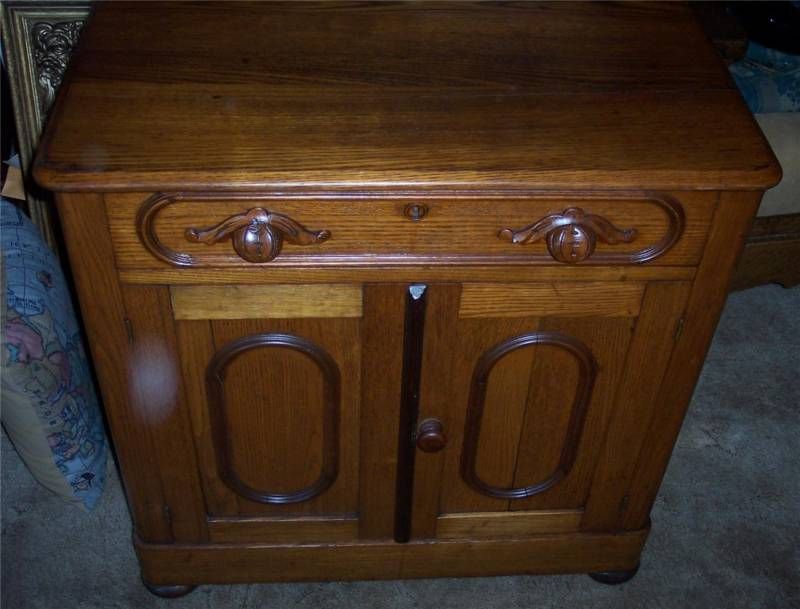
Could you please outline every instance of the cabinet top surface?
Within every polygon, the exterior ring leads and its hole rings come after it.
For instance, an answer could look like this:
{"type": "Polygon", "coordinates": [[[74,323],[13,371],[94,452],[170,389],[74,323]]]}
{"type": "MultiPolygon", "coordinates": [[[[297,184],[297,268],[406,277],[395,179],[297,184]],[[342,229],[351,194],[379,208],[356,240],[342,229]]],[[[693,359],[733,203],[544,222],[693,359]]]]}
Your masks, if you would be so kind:
{"type": "Polygon", "coordinates": [[[36,160],[35,175],[43,185],[54,190],[198,190],[215,189],[302,190],[513,189],[764,188],[779,180],[780,169],[719,59],[684,4],[504,3],[500,4],[294,3],[113,3],[100,3],[86,28],[36,160]]]}

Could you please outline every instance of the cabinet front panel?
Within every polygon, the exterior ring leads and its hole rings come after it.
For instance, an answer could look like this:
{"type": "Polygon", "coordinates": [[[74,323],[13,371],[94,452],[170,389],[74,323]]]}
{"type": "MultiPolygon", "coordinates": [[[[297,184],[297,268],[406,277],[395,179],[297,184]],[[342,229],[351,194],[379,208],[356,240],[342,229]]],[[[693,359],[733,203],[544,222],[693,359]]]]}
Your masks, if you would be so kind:
{"type": "MultiPolygon", "coordinates": [[[[648,284],[620,283],[571,284],[567,282],[550,284],[434,286],[430,293],[428,324],[435,332],[426,334],[426,362],[436,362],[437,379],[423,371],[419,418],[441,419],[448,438],[446,449],[434,455],[418,453],[414,527],[417,536],[452,538],[473,535],[521,535],[578,529],[613,411],[625,369],[647,366],[647,355],[637,351],[635,360],[628,358],[648,284]],[[592,291],[598,296],[592,309],[592,291]]],[[[672,333],[677,326],[676,311],[658,321],[672,333]]],[[[670,345],[658,344],[650,349],[671,349],[670,345]]]]}
{"type": "Polygon", "coordinates": [[[212,428],[218,460],[222,457],[224,481],[239,494],[255,502],[267,504],[299,504],[323,494],[336,480],[339,470],[339,421],[341,414],[341,387],[339,367],[326,350],[296,333],[280,333],[259,324],[248,324],[249,328],[243,329],[240,322],[212,322],[216,353],[206,372],[210,402],[212,428]]]}
{"type": "Polygon", "coordinates": [[[633,328],[634,318],[589,318],[521,317],[506,322],[498,319],[460,320],[458,324],[458,352],[454,364],[454,379],[460,379],[459,387],[452,386],[455,402],[462,405],[454,414],[451,446],[461,448],[448,453],[445,466],[445,487],[441,502],[442,513],[499,510],[577,508],[584,504],[598,438],[605,427],[610,405],[633,328]],[[595,362],[591,373],[586,372],[572,353],[555,344],[534,344],[511,352],[497,362],[489,375],[476,444],[472,442],[470,424],[479,405],[473,395],[477,389],[476,369],[482,358],[493,349],[519,337],[536,337],[552,336],[574,343],[595,362]],[[478,478],[485,482],[485,488],[479,488],[465,477],[464,459],[471,459],[474,452],[478,478]],[[565,464],[561,464],[564,453],[572,453],[565,464]]]}
{"type": "Polygon", "coordinates": [[[244,541],[272,543],[348,541],[362,538],[362,527],[369,537],[388,537],[392,534],[363,492],[393,500],[397,402],[400,394],[391,388],[401,377],[399,349],[396,370],[391,363],[363,355],[402,340],[402,298],[402,290],[389,286],[329,285],[305,286],[267,286],[255,292],[239,286],[225,286],[210,290],[203,299],[203,287],[171,287],[171,300],[183,378],[199,464],[209,536],[218,543],[244,541]],[[389,395],[379,403],[385,422],[379,427],[373,422],[372,407],[362,408],[362,396],[381,395],[385,384],[389,395]],[[388,466],[377,476],[370,465],[388,462],[388,466]],[[374,431],[362,440],[364,424],[374,431]]]}
{"type": "MultiPolygon", "coordinates": [[[[206,338],[205,363],[199,370],[186,371],[185,380],[206,399],[194,403],[193,414],[197,428],[205,431],[198,444],[205,456],[204,481],[207,491],[210,516],[298,514],[353,514],[357,513],[358,453],[357,426],[360,382],[359,319],[247,320],[179,321],[180,334],[206,338]]],[[[187,344],[185,354],[194,346],[187,344]]]]}

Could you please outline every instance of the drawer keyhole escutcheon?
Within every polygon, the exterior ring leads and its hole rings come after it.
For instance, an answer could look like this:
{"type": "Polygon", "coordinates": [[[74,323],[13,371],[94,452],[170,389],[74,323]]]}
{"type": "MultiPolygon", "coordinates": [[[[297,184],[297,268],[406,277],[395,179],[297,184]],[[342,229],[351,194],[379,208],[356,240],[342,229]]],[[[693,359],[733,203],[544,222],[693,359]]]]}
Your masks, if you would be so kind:
{"type": "Polygon", "coordinates": [[[417,203],[405,205],[404,211],[404,215],[411,220],[415,222],[422,220],[429,213],[429,209],[426,205],[417,203]]]}
{"type": "Polygon", "coordinates": [[[203,229],[197,228],[188,228],[185,233],[186,239],[191,242],[214,244],[228,237],[232,238],[234,249],[240,257],[249,262],[262,263],[272,261],[281,251],[284,239],[290,243],[298,245],[309,245],[323,242],[330,238],[331,234],[329,230],[310,231],[288,216],[271,212],[263,208],[257,207],[240,214],[229,217],[213,227],[203,229]]]}
{"type": "Polygon", "coordinates": [[[559,213],[551,214],[526,227],[516,230],[505,228],[498,233],[498,237],[513,244],[527,244],[537,242],[544,237],[550,255],[557,261],[565,263],[576,263],[587,259],[594,253],[598,239],[607,244],[631,243],[637,236],[637,229],[619,229],[604,217],[587,213],[579,207],[570,207],[559,213]]]}

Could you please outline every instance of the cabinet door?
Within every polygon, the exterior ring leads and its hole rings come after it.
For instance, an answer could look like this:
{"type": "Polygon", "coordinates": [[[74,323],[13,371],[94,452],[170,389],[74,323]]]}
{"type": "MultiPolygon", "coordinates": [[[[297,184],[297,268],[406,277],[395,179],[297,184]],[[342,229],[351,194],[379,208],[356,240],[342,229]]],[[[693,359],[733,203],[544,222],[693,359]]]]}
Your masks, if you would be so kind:
{"type": "Polygon", "coordinates": [[[192,429],[197,472],[202,492],[208,539],[215,542],[248,542],[291,543],[344,541],[391,536],[397,430],[385,422],[397,420],[402,359],[403,286],[341,285],[175,286],[168,288],[128,288],[126,298],[132,311],[145,309],[144,295],[162,290],[161,299],[169,302],[161,310],[171,315],[188,421],[192,429]]]}
{"type": "MultiPolygon", "coordinates": [[[[679,282],[568,282],[532,284],[473,284],[432,286],[428,292],[419,420],[439,419],[447,439],[441,452],[416,452],[412,533],[415,538],[497,538],[580,530],[600,453],[623,448],[606,444],[609,420],[622,403],[633,414],[638,404],[647,400],[647,391],[658,390],[688,293],[689,284],[679,282]]],[[[642,403],[642,414],[650,404],[642,403]]]]}

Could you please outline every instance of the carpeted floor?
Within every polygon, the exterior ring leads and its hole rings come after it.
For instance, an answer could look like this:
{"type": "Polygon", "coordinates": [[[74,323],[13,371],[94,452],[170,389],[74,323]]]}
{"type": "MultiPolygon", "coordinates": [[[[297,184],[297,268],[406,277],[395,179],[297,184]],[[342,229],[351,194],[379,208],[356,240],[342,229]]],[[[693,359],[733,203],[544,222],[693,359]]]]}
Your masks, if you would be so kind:
{"type": "Polygon", "coordinates": [[[800,608],[800,291],[769,286],[731,295],[653,514],[653,527],[638,576],[624,586],[606,587],[582,575],[343,583],[202,586],[181,600],[155,599],[139,583],[137,563],[130,543],[130,523],[117,477],[113,476],[98,508],[90,515],[66,506],[34,482],[4,437],[2,448],[2,607],[9,609],[211,608],[216,609],[361,608],[510,609],[514,608],[779,609],[800,608]]]}

